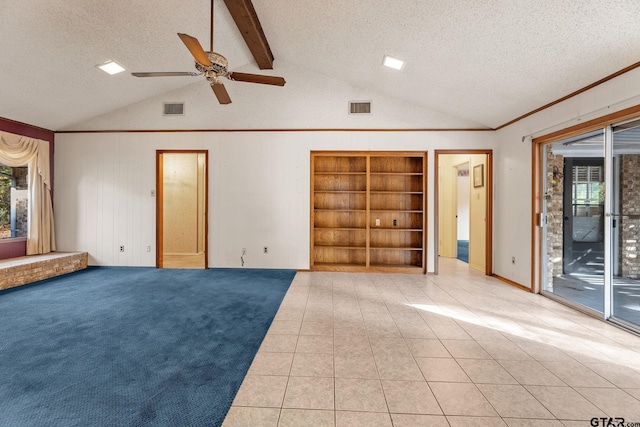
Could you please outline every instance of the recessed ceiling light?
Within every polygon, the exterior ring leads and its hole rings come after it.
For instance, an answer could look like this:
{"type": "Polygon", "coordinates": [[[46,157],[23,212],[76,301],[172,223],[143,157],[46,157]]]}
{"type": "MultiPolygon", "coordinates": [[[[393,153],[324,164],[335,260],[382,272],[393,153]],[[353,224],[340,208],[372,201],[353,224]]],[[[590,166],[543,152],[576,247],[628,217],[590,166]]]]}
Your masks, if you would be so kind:
{"type": "Polygon", "coordinates": [[[385,55],[383,61],[383,65],[388,66],[386,67],[392,68],[398,70],[402,69],[403,65],[404,65],[404,61],[385,55]]]}
{"type": "Polygon", "coordinates": [[[103,64],[97,65],[97,67],[109,74],[112,75],[125,71],[125,68],[124,68],[120,65],[114,61],[108,61],[103,64]]]}

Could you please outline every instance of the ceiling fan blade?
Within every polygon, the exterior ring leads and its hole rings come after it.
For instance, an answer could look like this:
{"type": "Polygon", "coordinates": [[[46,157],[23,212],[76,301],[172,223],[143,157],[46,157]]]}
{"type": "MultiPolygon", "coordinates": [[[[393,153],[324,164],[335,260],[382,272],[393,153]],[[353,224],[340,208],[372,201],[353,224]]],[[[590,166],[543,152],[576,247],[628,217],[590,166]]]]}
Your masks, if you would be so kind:
{"type": "Polygon", "coordinates": [[[212,89],[218,100],[220,104],[229,104],[232,102],[226,89],[222,83],[217,83],[215,84],[211,84],[212,89]]]}
{"type": "Polygon", "coordinates": [[[233,72],[229,72],[229,77],[231,80],[264,84],[279,86],[284,86],[286,82],[284,78],[280,77],[253,74],[245,73],[233,72]]]}
{"type": "Polygon", "coordinates": [[[208,67],[211,67],[212,65],[206,53],[197,39],[186,34],[178,33],[178,35],[185,45],[189,50],[193,56],[196,62],[208,67]]]}
{"type": "Polygon", "coordinates": [[[183,76],[197,76],[201,73],[193,72],[132,72],[131,75],[137,77],[162,77],[183,76]]]}

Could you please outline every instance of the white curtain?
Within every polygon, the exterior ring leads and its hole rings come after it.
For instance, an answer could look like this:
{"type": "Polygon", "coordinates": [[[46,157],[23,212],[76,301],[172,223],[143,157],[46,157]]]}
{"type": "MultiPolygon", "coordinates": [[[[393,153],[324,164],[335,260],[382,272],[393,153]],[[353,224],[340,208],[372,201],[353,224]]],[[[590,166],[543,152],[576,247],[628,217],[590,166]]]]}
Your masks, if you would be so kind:
{"type": "Polygon", "coordinates": [[[11,167],[28,166],[29,182],[27,255],[42,254],[55,251],[55,239],[51,191],[49,142],[10,133],[0,131],[0,162],[11,167]]]}

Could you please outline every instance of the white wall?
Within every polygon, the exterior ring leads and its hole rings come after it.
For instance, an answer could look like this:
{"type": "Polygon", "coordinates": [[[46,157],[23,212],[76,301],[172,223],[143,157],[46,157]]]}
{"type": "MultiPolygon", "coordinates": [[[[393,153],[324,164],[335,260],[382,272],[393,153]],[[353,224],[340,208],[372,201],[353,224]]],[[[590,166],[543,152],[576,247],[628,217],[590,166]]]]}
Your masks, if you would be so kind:
{"type": "MultiPolygon", "coordinates": [[[[525,286],[531,286],[531,142],[522,142],[523,136],[541,135],[640,103],[640,68],[495,132],[345,132],[97,133],[56,135],[55,202],[58,244],[61,250],[87,250],[92,264],[109,265],[153,265],[155,246],[155,200],[148,195],[154,187],[155,148],[208,148],[210,155],[210,266],[239,267],[241,247],[248,248],[246,267],[308,268],[309,253],[309,151],[324,149],[359,150],[429,150],[428,217],[428,271],[433,270],[433,149],[494,148],[494,273],[525,286]],[[132,249],[120,254],[116,249],[120,243],[132,249]],[[144,244],[152,244],[152,253],[143,252],[144,244]],[[269,246],[270,254],[261,254],[262,246],[269,246]]],[[[283,64],[278,71],[288,79],[286,88],[236,87],[228,87],[234,102],[228,109],[216,108],[212,93],[200,83],[76,125],[72,129],[247,129],[280,128],[438,128],[474,126],[470,122],[357,88],[339,81],[283,64]],[[372,116],[360,117],[345,115],[348,99],[374,101],[372,116]],[[161,118],[161,102],[187,100],[187,115],[180,118],[161,118]]]]}
{"type": "Polygon", "coordinates": [[[217,132],[97,133],[58,134],[56,138],[55,169],[55,206],[57,243],[60,251],[80,250],[89,252],[90,265],[155,266],[155,199],[150,194],[155,187],[155,149],[209,149],[209,267],[240,267],[241,248],[247,248],[245,268],[284,268],[305,269],[309,267],[310,207],[310,150],[405,150],[428,151],[428,270],[433,272],[433,150],[439,148],[493,148],[493,132],[346,132],[332,131],[328,132],[217,132]],[[269,254],[262,254],[263,246],[269,246],[269,254]],[[125,245],[125,253],[119,253],[119,245],[125,245]],[[145,245],[151,245],[151,252],[145,252],[145,245]]]}
{"type": "Polygon", "coordinates": [[[570,99],[515,123],[496,132],[496,148],[494,159],[494,270],[496,274],[509,279],[527,287],[531,287],[531,235],[532,209],[531,205],[532,145],[529,137],[539,136],[562,129],[636,105],[640,104],[640,69],[635,69],[570,99]],[[512,256],[516,257],[515,265],[511,263],[512,256]]]}

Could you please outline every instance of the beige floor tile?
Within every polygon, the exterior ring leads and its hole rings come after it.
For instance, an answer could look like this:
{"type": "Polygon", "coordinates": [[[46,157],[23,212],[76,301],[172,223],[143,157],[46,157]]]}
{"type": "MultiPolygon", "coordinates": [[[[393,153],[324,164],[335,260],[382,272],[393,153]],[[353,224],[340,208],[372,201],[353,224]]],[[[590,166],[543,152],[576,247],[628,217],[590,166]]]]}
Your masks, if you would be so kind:
{"type": "Polygon", "coordinates": [[[334,411],[316,410],[286,409],[282,409],[279,422],[278,427],[335,427],[334,411]]]}
{"type": "Polygon", "coordinates": [[[633,388],[629,389],[625,388],[625,391],[637,399],[640,400],[640,388],[636,388],[636,389],[633,388]]]}
{"type": "Polygon", "coordinates": [[[420,369],[412,356],[388,355],[384,354],[374,356],[380,379],[399,380],[424,380],[420,369]]]}
{"type": "Polygon", "coordinates": [[[367,337],[367,332],[363,320],[334,320],[334,337],[342,336],[351,337],[367,337]]]}
{"type": "Polygon", "coordinates": [[[464,370],[459,366],[455,359],[435,358],[415,358],[416,361],[425,379],[430,382],[432,381],[449,382],[472,382],[466,374],[464,370]]]}
{"type": "Polygon", "coordinates": [[[548,344],[540,343],[528,340],[516,340],[514,343],[537,361],[569,361],[573,359],[560,349],[554,346],[548,344]]]}
{"type": "Polygon", "coordinates": [[[336,411],[336,427],[392,427],[391,419],[388,413],[361,412],[341,411],[336,411]]]}
{"type": "Polygon", "coordinates": [[[371,337],[370,340],[371,348],[374,355],[388,355],[407,356],[411,357],[412,355],[404,339],[405,338],[387,337],[371,337]]]}
{"type": "Polygon", "coordinates": [[[294,353],[257,353],[253,361],[248,373],[252,375],[289,375],[294,353]]]}
{"type": "Polygon", "coordinates": [[[340,378],[335,378],[335,400],[336,410],[375,412],[388,412],[387,406],[380,381],[379,380],[340,378]]]}
{"type": "Polygon", "coordinates": [[[485,416],[499,416],[491,405],[474,384],[457,383],[430,382],[429,385],[445,415],[485,416]]]}
{"type": "Polygon", "coordinates": [[[544,419],[552,419],[555,417],[529,393],[526,389],[519,385],[506,385],[480,384],[477,386],[501,417],[544,419]]]}
{"type": "MultiPolygon", "coordinates": [[[[420,304],[417,304],[417,309],[418,313],[429,327],[435,332],[434,326],[440,325],[444,325],[457,326],[457,323],[451,318],[447,316],[439,314],[429,311],[420,309],[420,304]]],[[[431,306],[433,304],[426,304],[431,306]]],[[[464,339],[469,339],[468,337],[464,339]]]]}
{"type": "Polygon", "coordinates": [[[382,384],[389,411],[393,413],[420,414],[443,414],[434,396],[426,382],[406,381],[398,381],[382,380],[382,384]]]}
{"type": "Polygon", "coordinates": [[[506,340],[506,338],[498,331],[488,326],[483,326],[467,324],[461,324],[460,326],[475,340],[495,341],[498,340],[506,340]]]}
{"type": "Polygon", "coordinates": [[[394,427],[449,427],[449,424],[444,416],[428,415],[399,414],[392,413],[391,416],[394,427]]]}
{"type": "MultiPolygon", "coordinates": [[[[554,419],[523,419],[511,418],[507,418],[503,420],[505,421],[509,427],[563,427],[563,423],[561,421],[554,419]]],[[[583,421],[581,421],[582,427],[586,427],[586,423],[583,421]]]]}
{"type": "Polygon", "coordinates": [[[355,355],[365,355],[372,356],[372,351],[369,339],[366,335],[362,336],[342,336],[338,335],[334,336],[334,355],[346,355],[350,354],[355,355]]]}
{"type": "Polygon", "coordinates": [[[479,417],[457,416],[447,416],[447,419],[451,427],[507,427],[507,424],[499,417],[479,417]]]}
{"type": "Polygon", "coordinates": [[[378,371],[372,354],[334,354],[334,366],[336,378],[350,378],[375,379],[379,378],[378,371]]]}
{"type": "Polygon", "coordinates": [[[393,337],[402,337],[398,329],[395,324],[392,320],[388,321],[383,321],[367,322],[365,319],[365,326],[368,336],[393,337]]]}
{"type": "Polygon", "coordinates": [[[261,352],[293,352],[296,348],[296,344],[298,340],[298,335],[289,335],[267,334],[264,339],[259,350],[261,352]]]}
{"type": "Polygon", "coordinates": [[[594,417],[605,416],[604,412],[595,406],[571,387],[530,386],[524,387],[558,419],[563,420],[589,420],[594,417]]]}
{"type": "Polygon", "coordinates": [[[457,361],[462,368],[474,383],[497,384],[516,384],[518,383],[497,361],[493,360],[464,359],[458,359],[457,361]]]}
{"type": "Polygon", "coordinates": [[[566,427],[585,427],[586,424],[585,421],[565,420],[561,420],[561,423],[566,427]]]}
{"type": "Polygon", "coordinates": [[[610,388],[615,386],[582,364],[576,361],[564,362],[544,361],[546,362],[540,362],[550,371],[571,387],[591,387],[610,388]]]}
{"type": "Polygon", "coordinates": [[[295,348],[295,352],[300,353],[324,353],[333,354],[333,350],[334,342],[333,336],[322,336],[304,335],[300,335],[297,340],[297,344],[295,348]]]}
{"type": "Polygon", "coordinates": [[[240,406],[275,407],[280,408],[282,404],[288,380],[288,376],[271,376],[247,375],[244,380],[234,400],[233,406],[240,406]]]}
{"type": "Polygon", "coordinates": [[[609,417],[621,417],[630,422],[640,421],[640,401],[630,395],[623,390],[613,388],[576,388],[576,391],[581,394],[596,406],[606,413],[609,417]]]}
{"type": "Polygon", "coordinates": [[[297,320],[274,320],[271,324],[268,333],[273,334],[298,335],[299,333],[302,322],[297,320]]]}
{"type": "Polygon", "coordinates": [[[284,320],[301,322],[303,318],[304,314],[304,309],[289,309],[281,307],[274,318],[274,321],[279,321],[284,320]]]}
{"type": "Polygon", "coordinates": [[[492,359],[492,357],[478,344],[474,341],[470,340],[442,340],[442,344],[446,347],[448,351],[454,358],[458,359],[462,358],[467,359],[492,359]]]}
{"type": "Polygon", "coordinates": [[[414,322],[396,322],[396,325],[401,334],[405,338],[412,338],[433,339],[437,337],[433,330],[422,320],[414,322]]]}
{"type": "Polygon", "coordinates": [[[287,386],[282,408],[315,409],[322,409],[333,410],[335,406],[334,403],[334,378],[290,377],[287,386]]]}
{"type": "Polygon", "coordinates": [[[277,427],[280,412],[280,408],[235,407],[231,407],[221,427],[277,427]]]}
{"type": "Polygon", "coordinates": [[[523,350],[510,341],[500,340],[496,341],[477,341],[495,360],[533,360],[533,358],[523,350]]]}
{"type": "MultiPolygon", "coordinates": [[[[319,309],[309,309],[308,305],[303,317],[303,324],[306,322],[333,323],[333,313],[331,307],[325,310],[319,309]]],[[[310,324],[306,327],[312,327],[310,324]]]]}
{"type": "Polygon", "coordinates": [[[333,361],[334,357],[333,354],[321,353],[295,353],[290,373],[291,376],[302,376],[325,377],[333,377],[334,375],[333,361]]]}
{"type": "Polygon", "coordinates": [[[307,321],[306,319],[301,323],[300,335],[312,335],[329,336],[333,336],[333,321],[307,321]]]}
{"type": "Polygon", "coordinates": [[[407,339],[406,343],[414,357],[443,358],[450,358],[452,357],[439,339],[407,339]]]}
{"type": "Polygon", "coordinates": [[[521,360],[510,361],[503,360],[498,362],[522,385],[535,385],[558,386],[566,386],[566,384],[555,375],[548,370],[538,362],[533,360],[529,360],[519,361],[521,360]]]}
{"type": "Polygon", "coordinates": [[[471,336],[467,334],[465,330],[456,323],[452,324],[437,324],[429,325],[437,337],[441,340],[472,340],[471,336]]]}
{"type": "Polygon", "coordinates": [[[586,366],[619,388],[640,388],[640,372],[625,366],[617,364],[587,364],[586,366]]]}

